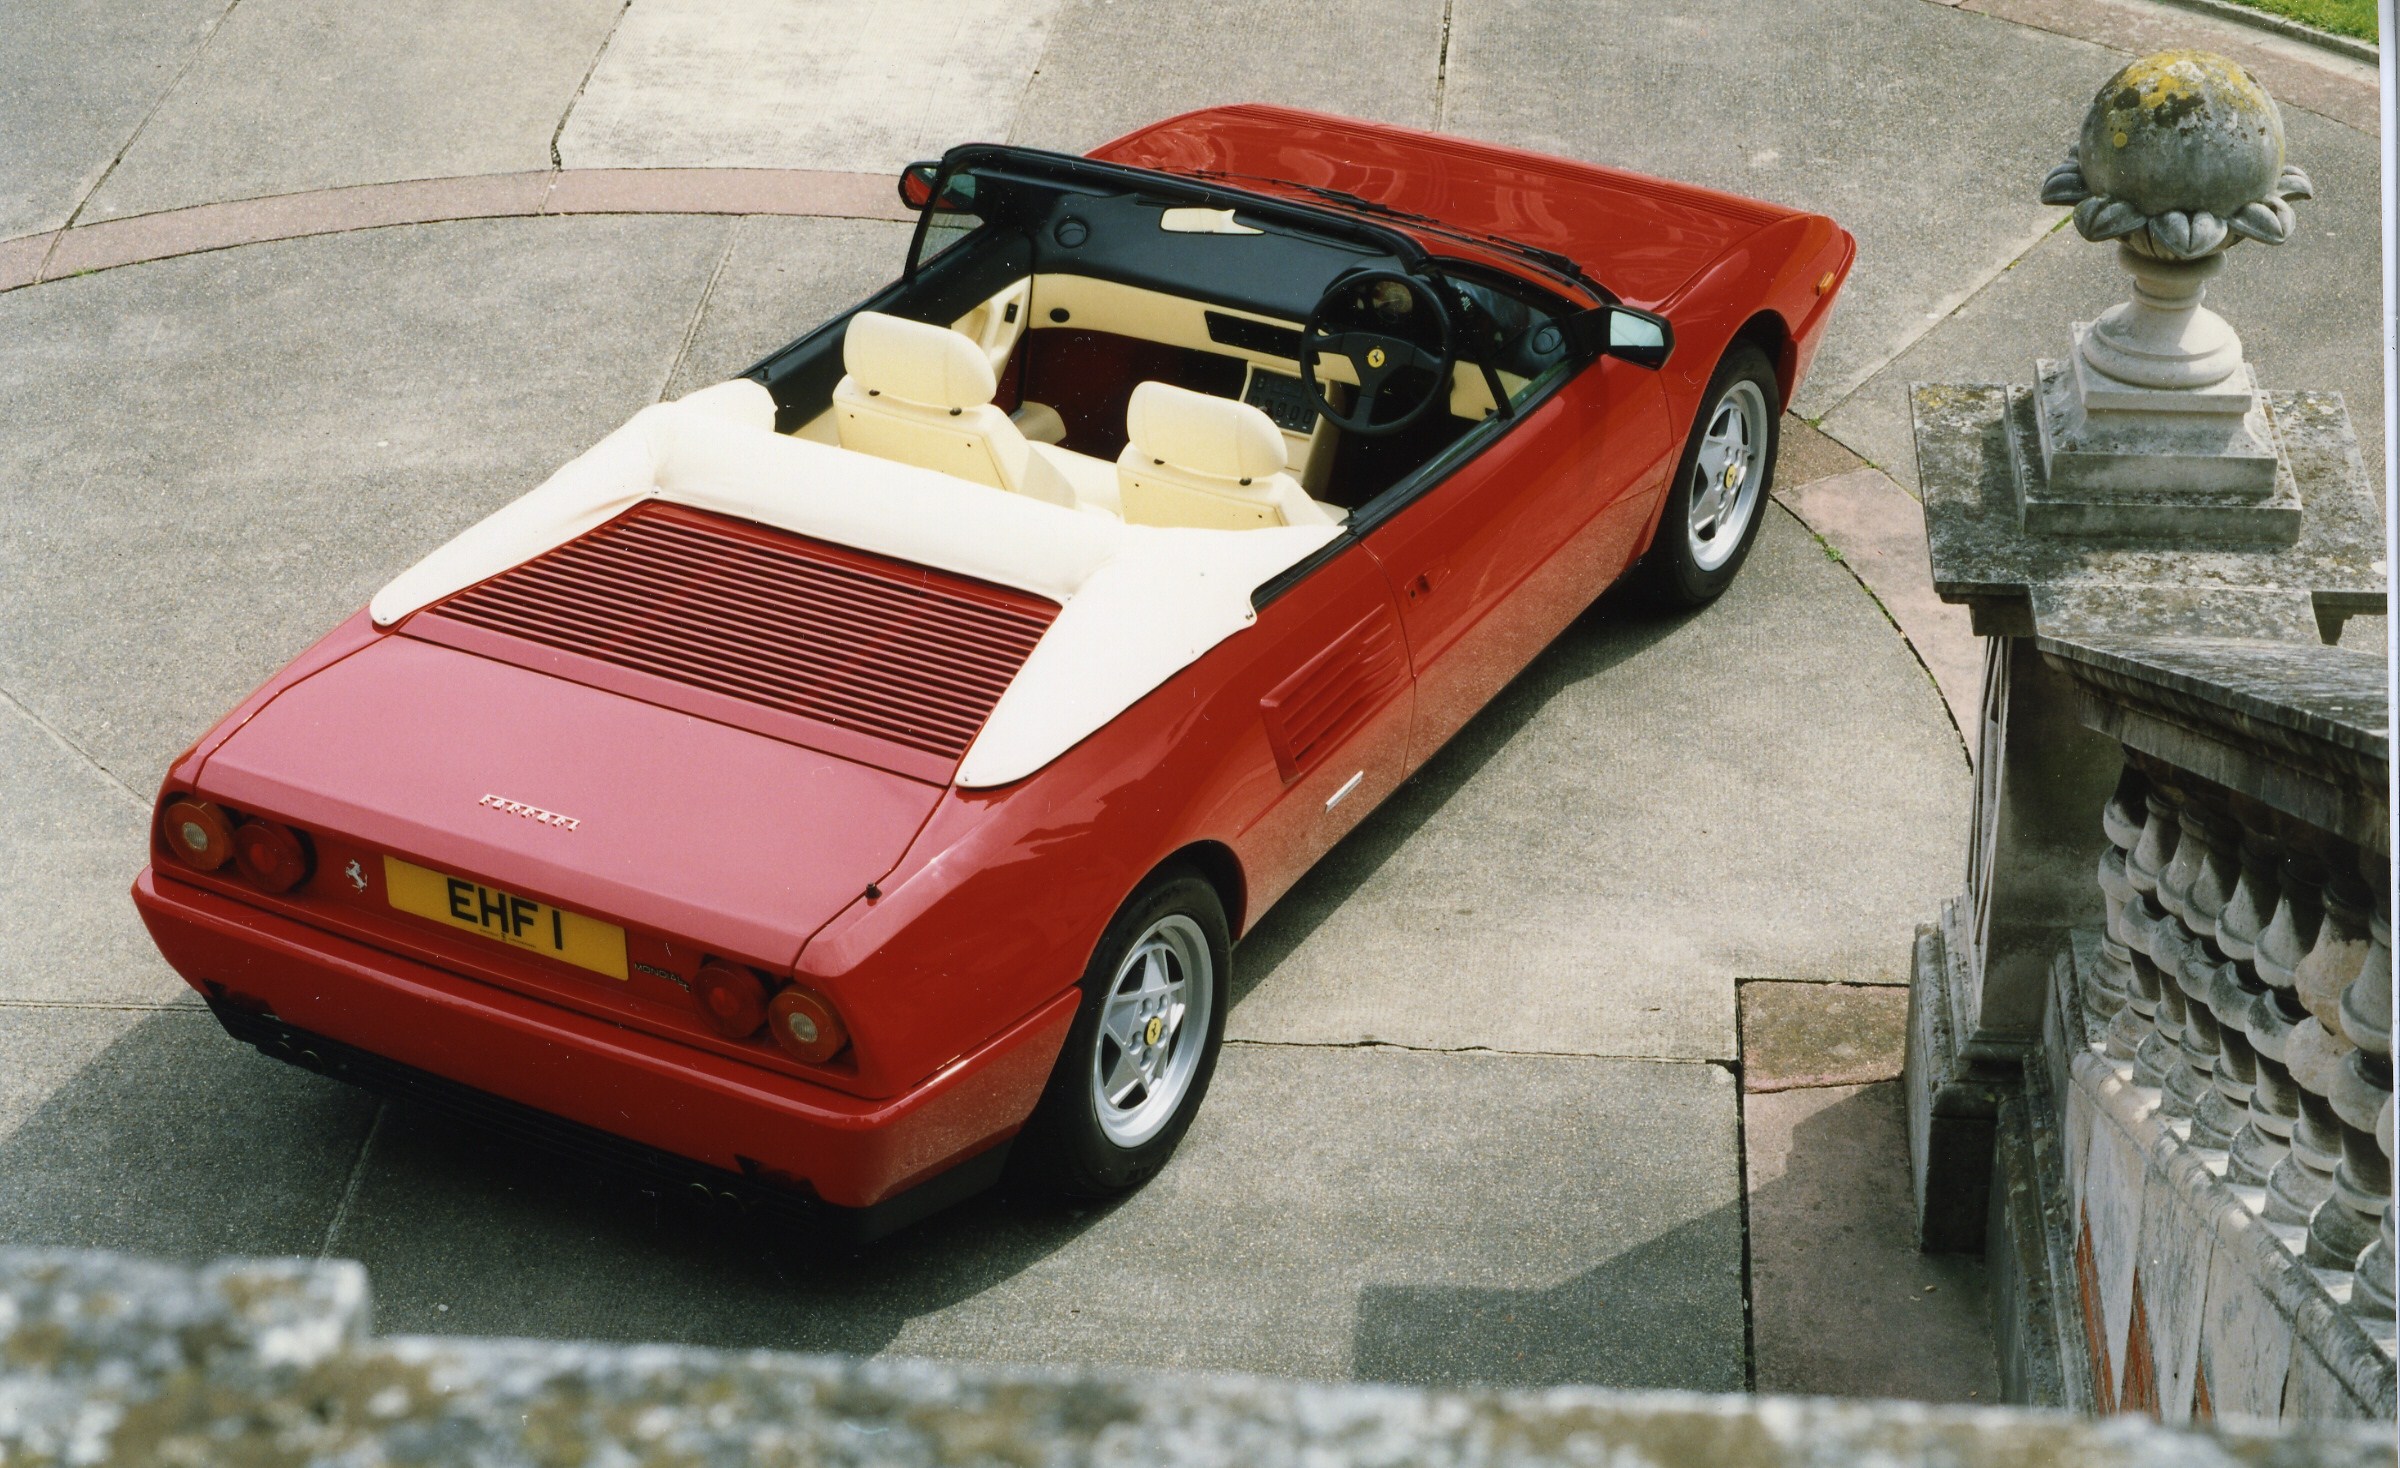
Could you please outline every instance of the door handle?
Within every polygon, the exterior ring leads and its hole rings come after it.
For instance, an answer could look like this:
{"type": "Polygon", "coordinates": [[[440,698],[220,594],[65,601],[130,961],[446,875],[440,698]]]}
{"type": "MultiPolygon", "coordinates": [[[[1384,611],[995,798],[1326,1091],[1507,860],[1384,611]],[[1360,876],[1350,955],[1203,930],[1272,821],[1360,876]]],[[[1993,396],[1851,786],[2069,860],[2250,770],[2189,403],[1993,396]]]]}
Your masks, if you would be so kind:
{"type": "Polygon", "coordinates": [[[1324,809],[1329,812],[1337,806],[1359,787],[1365,777],[1362,769],[1350,777],[1324,802],[1324,809]]]}

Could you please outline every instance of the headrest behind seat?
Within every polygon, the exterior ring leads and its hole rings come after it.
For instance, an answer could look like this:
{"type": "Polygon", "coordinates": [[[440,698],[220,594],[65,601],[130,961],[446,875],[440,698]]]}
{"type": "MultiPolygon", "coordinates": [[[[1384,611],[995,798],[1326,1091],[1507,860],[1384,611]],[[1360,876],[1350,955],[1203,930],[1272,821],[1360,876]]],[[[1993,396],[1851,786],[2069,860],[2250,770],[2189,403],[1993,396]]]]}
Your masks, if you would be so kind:
{"type": "Polygon", "coordinates": [[[1236,529],[1338,523],[1340,513],[1314,503],[1288,472],[1283,435],[1261,410],[1244,403],[1149,380],[1136,386],[1127,408],[1128,446],[1118,460],[1119,496],[1127,523],[1207,529],[1236,529]]]}
{"type": "Polygon", "coordinates": [[[991,403],[998,386],[989,358],[975,341],[949,328],[863,310],[852,317],[844,332],[843,355],[845,369],[857,385],[871,394],[944,409],[967,409],[991,403]]]}
{"type": "Polygon", "coordinates": [[[1138,383],[1128,404],[1127,425],[1129,442],[1145,458],[1197,474],[1238,481],[1260,479],[1283,472],[1287,466],[1286,446],[1280,432],[1262,411],[1247,404],[1154,381],[1138,383]]]}

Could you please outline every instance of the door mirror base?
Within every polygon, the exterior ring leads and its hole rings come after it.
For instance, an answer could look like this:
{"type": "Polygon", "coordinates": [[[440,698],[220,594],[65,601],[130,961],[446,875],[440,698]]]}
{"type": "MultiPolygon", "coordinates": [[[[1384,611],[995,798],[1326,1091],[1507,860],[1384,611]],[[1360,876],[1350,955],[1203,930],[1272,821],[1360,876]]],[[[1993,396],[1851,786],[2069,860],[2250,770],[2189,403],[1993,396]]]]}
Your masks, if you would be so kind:
{"type": "Polygon", "coordinates": [[[1620,305],[1602,305],[1569,317],[1562,325],[1570,345],[1586,360],[1606,354],[1654,370],[1663,366],[1672,354],[1675,339],[1671,324],[1662,316],[1620,305]]]}

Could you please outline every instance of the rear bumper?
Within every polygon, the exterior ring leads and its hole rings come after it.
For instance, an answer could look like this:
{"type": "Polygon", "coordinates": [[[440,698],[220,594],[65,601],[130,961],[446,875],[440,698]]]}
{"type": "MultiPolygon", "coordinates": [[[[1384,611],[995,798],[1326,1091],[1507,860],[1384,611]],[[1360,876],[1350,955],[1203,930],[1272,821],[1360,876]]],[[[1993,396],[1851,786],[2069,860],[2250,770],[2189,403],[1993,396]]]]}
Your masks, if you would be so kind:
{"type": "Polygon", "coordinates": [[[832,1219],[847,1232],[872,1234],[896,1227],[987,1181],[1040,1093],[1076,1008],[1071,990],[907,1093],[880,1101],[855,1097],[518,995],[157,876],[146,868],[132,889],[136,905],[165,958],[206,998],[231,1033],[269,1053],[381,1091],[408,1096],[518,1134],[547,1148],[611,1161],[657,1179],[700,1183],[717,1193],[806,1212],[871,1210],[832,1219]]]}

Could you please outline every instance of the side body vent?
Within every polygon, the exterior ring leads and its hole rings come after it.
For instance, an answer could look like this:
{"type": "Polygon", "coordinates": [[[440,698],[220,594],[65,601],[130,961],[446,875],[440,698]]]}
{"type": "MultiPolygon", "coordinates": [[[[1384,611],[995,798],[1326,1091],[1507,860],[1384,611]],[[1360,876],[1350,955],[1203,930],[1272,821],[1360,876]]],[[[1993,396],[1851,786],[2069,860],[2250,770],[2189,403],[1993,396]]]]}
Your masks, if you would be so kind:
{"type": "Polygon", "coordinates": [[[1270,743],[1284,782],[1293,782],[1345,740],[1404,685],[1407,677],[1406,656],[1396,619],[1388,605],[1380,607],[1345,632],[1262,699],[1260,707],[1270,743]]]}
{"type": "Polygon", "coordinates": [[[408,619],[406,633],[779,737],[920,778],[946,781],[1059,609],[1037,597],[684,508],[651,501],[550,552],[450,597],[408,619]]]}

